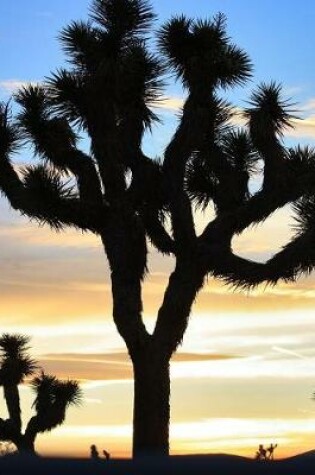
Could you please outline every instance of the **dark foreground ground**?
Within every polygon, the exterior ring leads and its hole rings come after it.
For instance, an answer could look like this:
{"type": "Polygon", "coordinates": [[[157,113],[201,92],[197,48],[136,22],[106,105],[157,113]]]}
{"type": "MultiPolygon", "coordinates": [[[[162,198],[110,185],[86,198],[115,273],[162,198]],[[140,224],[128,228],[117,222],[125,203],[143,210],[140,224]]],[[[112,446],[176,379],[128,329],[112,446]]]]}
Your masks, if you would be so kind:
{"type": "Polygon", "coordinates": [[[128,460],[116,460],[95,462],[85,459],[53,459],[39,458],[31,459],[13,456],[0,459],[0,475],[23,475],[27,474],[38,475],[97,475],[101,474],[126,475],[140,475],[144,474],[153,475],[247,475],[257,474],[285,475],[315,475],[315,450],[292,458],[270,462],[257,462],[251,459],[228,455],[204,455],[171,457],[167,459],[145,459],[135,462],[128,460]]]}

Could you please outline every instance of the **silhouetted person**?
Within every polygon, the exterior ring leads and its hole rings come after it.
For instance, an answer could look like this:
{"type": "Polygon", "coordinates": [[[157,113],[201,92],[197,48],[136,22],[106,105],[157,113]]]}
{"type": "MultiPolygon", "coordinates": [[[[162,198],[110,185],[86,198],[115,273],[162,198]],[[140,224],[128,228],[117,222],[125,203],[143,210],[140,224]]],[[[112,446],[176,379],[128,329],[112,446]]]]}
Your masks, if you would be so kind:
{"type": "Polygon", "coordinates": [[[106,460],[108,461],[110,458],[110,453],[105,450],[103,450],[103,454],[106,460]]]}
{"type": "Polygon", "coordinates": [[[97,449],[96,445],[92,444],[94,445],[91,445],[90,450],[90,455],[93,460],[98,460],[99,458],[99,453],[97,449]]]}
{"type": "Polygon", "coordinates": [[[268,458],[271,460],[275,459],[274,458],[274,451],[277,447],[278,444],[273,445],[272,443],[269,448],[268,446],[267,451],[268,454],[269,452],[268,458]]]}
{"type": "Polygon", "coordinates": [[[267,450],[262,446],[264,445],[260,444],[257,453],[256,451],[256,455],[255,459],[258,460],[266,460],[266,456],[267,450]]]}

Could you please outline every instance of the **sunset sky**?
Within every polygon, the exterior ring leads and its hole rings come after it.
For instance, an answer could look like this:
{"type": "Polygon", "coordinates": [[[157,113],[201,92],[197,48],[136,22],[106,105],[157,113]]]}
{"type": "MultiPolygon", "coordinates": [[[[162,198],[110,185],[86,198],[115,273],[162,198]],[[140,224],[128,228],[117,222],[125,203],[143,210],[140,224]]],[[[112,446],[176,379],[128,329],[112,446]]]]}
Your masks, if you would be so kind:
{"type": "MultiPolygon", "coordinates": [[[[313,449],[315,433],[315,402],[311,399],[315,388],[315,277],[311,275],[294,284],[260,288],[251,294],[236,292],[211,279],[198,297],[182,347],[172,363],[172,396],[171,453],[196,453],[227,452],[253,456],[259,443],[279,443],[278,455],[283,456],[313,449]]],[[[114,456],[129,456],[131,448],[132,394],[132,373],[123,342],[116,333],[111,317],[111,297],[108,266],[99,240],[91,235],[83,235],[74,231],[56,234],[45,227],[39,227],[10,209],[5,199],[0,196],[0,332],[21,332],[31,336],[34,353],[47,372],[81,380],[84,393],[83,406],[70,410],[65,425],[49,434],[39,436],[37,448],[41,454],[87,455],[92,442],[108,450],[114,456]]],[[[295,130],[288,131],[285,138],[286,144],[315,143],[315,78],[314,43],[315,4],[309,0],[290,2],[286,0],[255,2],[251,0],[153,0],[153,4],[161,22],[177,12],[197,17],[208,17],[221,10],[228,18],[228,32],[236,43],[248,52],[255,66],[253,80],[244,87],[228,93],[228,97],[238,107],[244,106],[255,83],[274,79],[282,83],[287,97],[292,97],[300,118],[295,120],[295,130]]],[[[69,20],[86,18],[89,0],[55,0],[51,3],[40,0],[0,0],[0,100],[7,100],[18,87],[28,82],[42,81],[50,72],[66,63],[56,35],[69,20]]],[[[234,249],[241,254],[263,262],[290,239],[294,222],[288,207],[277,212],[261,226],[245,232],[233,241],[234,249]]],[[[184,97],[180,86],[170,81],[166,94],[167,98],[158,111],[164,123],[145,138],[144,150],[153,157],[159,156],[176,126],[178,110],[184,97]]],[[[148,328],[152,327],[173,262],[150,249],[150,273],[144,287],[144,315],[148,328]]],[[[25,385],[21,390],[26,420],[30,416],[31,392],[25,385]]],[[[31,160],[30,150],[26,149],[14,158],[22,164],[31,160]]],[[[211,214],[197,216],[198,229],[202,229],[211,214]]],[[[4,402],[0,400],[0,417],[6,417],[4,402]]]]}

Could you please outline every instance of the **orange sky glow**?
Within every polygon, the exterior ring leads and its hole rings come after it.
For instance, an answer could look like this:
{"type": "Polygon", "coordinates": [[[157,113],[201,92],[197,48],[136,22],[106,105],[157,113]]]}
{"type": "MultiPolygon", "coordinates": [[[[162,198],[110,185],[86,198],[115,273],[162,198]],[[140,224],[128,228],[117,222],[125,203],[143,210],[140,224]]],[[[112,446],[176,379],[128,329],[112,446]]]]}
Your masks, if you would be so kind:
{"type": "MultiPolygon", "coordinates": [[[[315,282],[311,275],[293,284],[281,284],[276,287],[262,287],[251,293],[233,291],[219,282],[210,279],[194,305],[189,327],[182,346],[172,362],[172,395],[171,454],[227,452],[251,456],[259,443],[279,443],[278,456],[286,456],[312,448],[315,425],[315,404],[311,399],[315,384],[314,316],[315,282]]],[[[95,237],[72,232],[57,235],[12,213],[2,201],[3,216],[11,220],[9,227],[5,222],[0,228],[1,260],[2,264],[0,314],[2,331],[21,332],[31,335],[34,354],[46,371],[63,378],[74,378],[80,380],[84,395],[82,407],[70,409],[66,423],[49,434],[39,436],[37,446],[39,453],[80,456],[88,456],[90,443],[94,443],[109,450],[116,457],[128,457],[131,453],[132,389],[132,369],[123,344],[111,319],[111,299],[108,267],[100,245],[95,237]]],[[[278,212],[261,226],[247,231],[233,242],[234,249],[240,254],[263,260],[282,246],[292,233],[288,208],[278,212]]],[[[144,318],[149,329],[154,327],[154,320],[173,262],[169,259],[161,259],[152,248],[149,261],[151,273],[144,286],[144,318]]],[[[29,418],[32,395],[26,384],[21,389],[25,421],[29,418]]],[[[201,230],[207,217],[198,215],[197,227],[201,230]]]]}

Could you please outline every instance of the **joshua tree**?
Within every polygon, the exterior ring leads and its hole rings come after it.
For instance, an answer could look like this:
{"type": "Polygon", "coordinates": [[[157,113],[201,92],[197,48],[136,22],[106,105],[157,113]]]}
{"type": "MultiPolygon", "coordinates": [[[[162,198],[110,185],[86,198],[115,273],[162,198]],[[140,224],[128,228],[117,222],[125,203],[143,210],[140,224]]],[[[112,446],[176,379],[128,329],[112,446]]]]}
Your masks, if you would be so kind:
{"type": "Polygon", "coordinates": [[[113,300],[113,317],[118,331],[125,341],[134,369],[134,420],[133,453],[169,453],[170,388],[169,361],[183,339],[192,305],[207,276],[215,276],[240,287],[253,287],[263,281],[274,284],[280,279],[290,280],[312,269],[315,259],[313,244],[315,239],[314,152],[311,148],[286,149],[282,139],[283,130],[290,125],[290,104],[282,99],[281,87],[274,83],[261,85],[253,94],[248,109],[244,112],[247,124],[243,129],[232,128],[230,119],[236,111],[220,97],[225,90],[244,83],[251,74],[251,63],[246,53],[227,37],[224,17],[220,14],[209,20],[193,20],[177,15],[161,27],[157,35],[156,53],[151,53],[147,39],[154,16],[147,0],[93,0],[88,22],[73,22],[62,31],[60,38],[70,62],[69,69],[59,69],[42,84],[23,88],[15,97],[21,109],[16,120],[11,119],[8,106],[3,105],[0,118],[0,188],[13,207],[25,215],[58,230],[70,226],[99,235],[110,265],[113,300]],[[231,249],[231,239],[252,224],[257,224],[288,203],[293,203],[297,216],[297,236],[267,263],[258,263],[236,256],[231,249]],[[187,94],[176,131],[160,160],[152,160],[144,154],[141,147],[144,132],[158,119],[152,107],[162,96],[164,76],[171,72],[182,84],[187,94]],[[160,252],[174,257],[175,265],[167,286],[152,334],[147,331],[142,318],[141,287],[147,273],[147,239],[160,252]],[[18,149],[20,137],[34,146],[34,151],[44,164],[25,167],[21,172],[10,163],[10,155],[18,149]],[[197,206],[206,209],[213,204],[216,215],[200,235],[196,234],[193,217],[197,206]],[[258,192],[251,193],[248,184],[255,173],[258,159],[264,182],[258,192]],[[90,140],[90,153],[80,150],[78,144],[79,130],[90,140]]]}
{"type": "Polygon", "coordinates": [[[81,391],[76,381],[60,381],[54,376],[47,375],[42,372],[30,381],[35,394],[34,406],[35,414],[29,421],[23,434],[22,426],[20,402],[18,386],[23,383],[25,378],[33,375],[37,367],[36,362],[28,354],[28,346],[29,338],[22,335],[13,335],[3,334],[0,339],[1,358],[0,363],[0,386],[2,386],[9,417],[7,420],[0,419],[0,440],[13,443],[19,452],[35,453],[34,443],[38,434],[51,430],[64,422],[67,408],[71,405],[80,403],[81,397],[81,391]]]}

